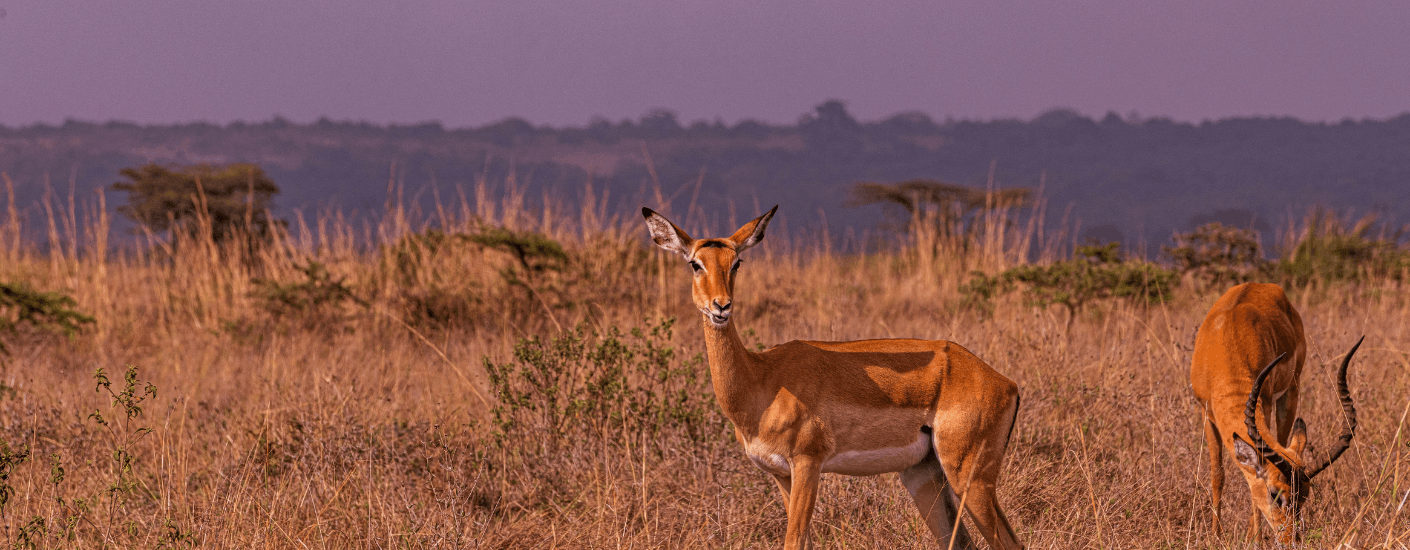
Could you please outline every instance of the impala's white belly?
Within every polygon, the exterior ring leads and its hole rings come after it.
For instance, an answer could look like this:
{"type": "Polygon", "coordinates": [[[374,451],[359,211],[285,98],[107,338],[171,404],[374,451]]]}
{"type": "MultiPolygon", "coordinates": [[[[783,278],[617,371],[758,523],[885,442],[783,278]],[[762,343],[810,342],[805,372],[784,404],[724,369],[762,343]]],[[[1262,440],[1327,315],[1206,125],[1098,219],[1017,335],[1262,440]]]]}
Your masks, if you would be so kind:
{"type": "Polygon", "coordinates": [[[822,466],[822,471],[855,476],[862,476],[901,471],[922,461],[930,450],[931,438],[928,434],[920,433],[915,441],[906,446],[840,452],[827,459],[822,466]]]}
{"type": "MultiPolygon", "coordinates": [[[[928,434],[920,433],[914,442],[906,446],[846,451],[838,453],[830,457],[822,464],[821,471],[856,476],[878,475],[884,473],[901,471],[922,461],[930,450],[931,438],[928,434]]],[[[755,465],[768,473],[784,476],[791,475],[791,467],[787,457],[760,440],[756,439],[745,443],[746,454],[755,465]]]]}

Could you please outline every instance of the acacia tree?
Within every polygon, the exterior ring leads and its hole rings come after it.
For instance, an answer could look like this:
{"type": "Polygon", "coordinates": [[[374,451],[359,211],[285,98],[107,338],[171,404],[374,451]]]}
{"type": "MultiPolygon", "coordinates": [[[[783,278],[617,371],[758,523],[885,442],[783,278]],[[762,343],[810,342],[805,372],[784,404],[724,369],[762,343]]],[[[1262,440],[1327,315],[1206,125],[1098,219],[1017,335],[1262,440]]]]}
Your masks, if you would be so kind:
{"type": "Polygon", "coordinates": [[[1001,189],[990,191],[927,179],[915,179],[894,183],[858,182],[852,185],[850,205],[859,206],[879,203],[900,205],[909,217],[906,227],[912,227],[917,221],[928,220],[934,223],[939,234],[948,237],[961,236],[969,233],[971,223],[979,213],[989,209],[1021,207],[1029,204],[1032,190],[1024,188],[1001,189]]]}
{"type": "Polygon", "coordinates": [[[218,243],[243,233],[262,241],[269,236],[273,224],[283,224],[282,220],[271,220],[268,213],[273,204],[272,197],[280,191],[259,166],[246,163],[219,165],[202,164],[180,167],[150,163],[141,167],[124,169],[120,173],[128,180],[114,183],[113,189],[128,192],[128,203],[117,210],[138,223],[159,231],[170,231],[200,237],[203,231],[202,216],[209,221],[210,237],[218,243]]]}

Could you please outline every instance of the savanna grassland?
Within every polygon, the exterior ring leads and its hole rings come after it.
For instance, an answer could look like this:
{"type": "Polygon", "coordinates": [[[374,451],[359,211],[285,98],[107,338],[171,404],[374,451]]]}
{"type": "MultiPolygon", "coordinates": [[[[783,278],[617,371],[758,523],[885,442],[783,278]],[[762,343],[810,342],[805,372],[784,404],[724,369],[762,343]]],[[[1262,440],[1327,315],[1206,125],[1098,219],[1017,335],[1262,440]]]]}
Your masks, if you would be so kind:
{"type": "MultiPolygon", "coordinates": [[[[176,233],[174,242],[148,235],[120,248],[100,205],[47,204],[47,233],[23,236],[13,206],[0,231],[0,282],[70,296],[65,308],[91,317],[71,338],[28,322],[0,335],[9,353],[0,357],[0,503],[6,543],[25,548],[764,548],[781,546],[786,518],[773,482],[746,459],[710,392],[699,314],[689,304],[689,268],[650,245],[639,216],[609,216],[602,200],[529,209],[520,194],[480,189],[433,212],[409,212],[392,201],[377,219],[346,218],[335,212],[297,220],[262,244],[176,233]]],[[[918,231],[849,255],[830,250],[829,239],[776,224],[763,244],[746,254],[736,289],[736,321],[748,345],[767,346],[795,339],[927,338],[957,341],[1019,384],[1023,401],[999,486],[999,498],[1021,540],[1031,548],[1242,548],[1272,546],[1243,539],[1249,495],[1228,457],[1223,541],[1211,536],[1207,453],[1188,375],[1195,328],[1223,289],[1186,276],[1156,302],[1098,298],[1078,310],[1034,305],[1020,293],[999,294],[981,308],[960,292],[972,273],[1065,259],[1067,235],[1041,235],[1030,221],[999,212],[955,233],[918,231]]],[[[1410,448],[1403,430],[1410,397],[1410,293],[1402,273],[1338,279],[1313,276],[1288,287],[1310,340],[1302,408],[1315,454],[1330,447],[1344,425],[1332,385],[1335,364],[1361,334],[1365,336],[1349,377],[1361,423],[1350,451],[1316,481],[1304,513],[1306,546],[1399,549],[1410,545],[1410,448]]],[[[932,548],[936,545],[895,474],[868,478],[824,476],[812,537],[821,548],[932,548]]],[[[703,212],[662,210],[691,232],[720,234],[745,219],[709,222],[703,212]]]]}

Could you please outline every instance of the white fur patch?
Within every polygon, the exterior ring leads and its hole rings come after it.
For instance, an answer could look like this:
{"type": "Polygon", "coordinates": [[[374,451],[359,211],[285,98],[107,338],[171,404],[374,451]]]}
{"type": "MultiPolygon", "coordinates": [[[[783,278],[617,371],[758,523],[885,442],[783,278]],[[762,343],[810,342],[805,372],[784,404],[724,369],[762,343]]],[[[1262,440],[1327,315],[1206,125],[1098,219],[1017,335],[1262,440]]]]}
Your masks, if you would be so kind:
{"type": "Polygon", "coordinates": [[[895,447],[841,452],[829,458],[822,466],[822,471],[857,476],[877,475],[883,473],[901,471],[922,461],[930,450],[931,436],[921,433],[913,443],[904,447],[895,447]]]}
{"type": "Polygon", "coordinates": [[[756,439],[745,444],[746,454],[756,466],[768,473],[785,476],[791,475],[791,467],[787,458],[780,454],[773,452],[769,446],[756,439]]]}

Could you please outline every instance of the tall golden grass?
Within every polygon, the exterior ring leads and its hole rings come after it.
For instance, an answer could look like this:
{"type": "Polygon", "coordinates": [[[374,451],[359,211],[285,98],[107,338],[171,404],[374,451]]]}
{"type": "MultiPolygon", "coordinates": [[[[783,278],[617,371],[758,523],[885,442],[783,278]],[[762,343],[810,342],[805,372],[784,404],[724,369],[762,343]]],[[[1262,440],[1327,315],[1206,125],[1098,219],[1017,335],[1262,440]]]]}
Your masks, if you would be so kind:
{"type": "MultiPolygon", "coordinates": [[[[509,430],[494,421],[504,406],[483,365],[513,363],[516,342],[580,332],[596,343],[615,326],[627,331],[676,316],[676,329],[657,343],[674,348],[677,368],[704,350],[685,266],[650,247],[639,218],[609,214],[605,198],[591,193],[575,207],[548,198],[533,210],[513,182],[498,190],[484,183],[422,216],[392,199],[379,219],[356,219],[333,211],[302,218],[261,248],[146,233],[136,245],[116,248],[104,205],[94,200],[44,201],[44,236],[25,240],[13,200],[0,230],[0,280],[69,293],[98,323],[72,340],[34,330],[17,335],[0,371],[0,435],[12,454],[27,448],[28,458],[3,474],[10,492],[2,517],[8,543],[45,548],[746,548],[780,546],[786,517],[772,482],[745,459],[717,411],[708,408],[703,434],[669,429],[611,429],[641,420],[617,418],[548,446],[532,424],[509,430]],[[562,244],[569,258],[562,270],[524,271],[509,252],[467,241],[428,239],[431,227],[448,235],[474,234],[490,227],[538,233],[562,244]],[[311,260],[358,298],[292,310],[270,308],[269,289],[306,281],[311,260]],[[154,386],[133,418],[95,385],[94,370],[103,368],[119,395],[128,365],[137,368],[132,401],[154,386]]],[[[1116,302],[1087,310],[1068,333],[1063,313],[1005,299],[986,317],[958,308],[960,282],[974,269],[990,271],[1059,253],[1065,236],[1039,236],[1041,224],[996,211],[960,242],[917,230],[902,243],[861,254],[840,254],[821,236],[779,227],[747,258],[737,286],[738,322],[751,346],[798,339],[925,338],[958,341],[1020,384],[1023,401],[998,493],[1022,541],[1032,548],[1254,548],[1271,544],[1242,538],[1250,504],[1235,475],[1226,494],[1224,540],[1211,536],[1207,457],[1188,376],[1193,331],[1220,292],[1186,287],[1162,305],[1142,307],[1116,302]]],[[[1405,548],[1410,542],[1410,449],[1403,428],[1410,395],[1410,294],[1392,279],[1352,285],[1316,284],[1288,290],[1305,321],[1310,347],[1302,409],[1313,446],[1328,447],[1342,425],[1332,383],[1334,361],[1363,333],[1368,339],[1350,372],[1361,426],[1349,453],[1315,482],[1304,516],[1308,548],[1405,548]]],[[[825,477],[812,537],[821,548],[923,548],[936,546],[893,474],[869,478],[825,477]]],[[[672,217],[693,233],[723,233],[692,207],[672,217]]],[[[686,389],[710,404],[704,372],[686,389]]],[[[574,363],[567,376],[591,379],[587,364],[574,363]]]]}

